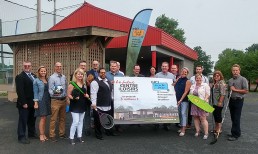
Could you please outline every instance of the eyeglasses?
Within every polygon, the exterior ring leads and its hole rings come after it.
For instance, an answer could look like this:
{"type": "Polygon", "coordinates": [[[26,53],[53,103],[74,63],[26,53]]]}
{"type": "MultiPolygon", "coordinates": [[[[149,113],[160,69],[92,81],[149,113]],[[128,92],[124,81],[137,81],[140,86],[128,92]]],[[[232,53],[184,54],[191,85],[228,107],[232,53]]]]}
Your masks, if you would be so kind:
{"type": "Polygon", "coordinates": [[[105,74],[107,72],[100,72],[100,74],[105,74]]]}
{"type": "Polygon", "coordinates": [[[31,67],[31,65],[22,65],[25,67],[31,67]]]}

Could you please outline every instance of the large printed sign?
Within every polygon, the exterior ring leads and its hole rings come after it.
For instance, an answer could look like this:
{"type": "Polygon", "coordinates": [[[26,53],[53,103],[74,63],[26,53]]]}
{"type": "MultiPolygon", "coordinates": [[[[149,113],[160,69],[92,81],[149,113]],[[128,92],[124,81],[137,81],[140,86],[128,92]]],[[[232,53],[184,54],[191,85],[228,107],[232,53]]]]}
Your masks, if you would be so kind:
{"type": "Polygon", "coordinates": [[[179,121],[177,103],[174,88],[172,85],[173,80],[169,79],[159,78],[135,77],[115,77],[114,80],[114,118],[116,124],[137,124],[172,123],[178,123],[179,121]]]}

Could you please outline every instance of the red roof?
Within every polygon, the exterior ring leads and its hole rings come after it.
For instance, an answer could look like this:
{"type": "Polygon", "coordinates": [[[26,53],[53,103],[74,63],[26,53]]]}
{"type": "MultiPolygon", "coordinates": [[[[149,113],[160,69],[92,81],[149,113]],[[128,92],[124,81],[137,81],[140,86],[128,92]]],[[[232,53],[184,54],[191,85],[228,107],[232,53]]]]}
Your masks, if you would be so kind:
{"type": "MultiPolygon", "coordinates": [[[[89,26],[95,26],[110,29],[127,32],[129,35],[130,28],[132,21],[132,19],[127,18],[111,12],[98,8],[86,2],[80,7],[64,19],[50,29],[51,30],[60,30],[67,29],[84,27],[89,26]]],[[[159,46],[167,48],[194,60],[197,60],[198,56],[197,52],[192,49],[179,41],[162,30],[151,26],[149,26],[144,40],[142,46],[159,46]]],[[[106,48],[122,48],[126,47],[127,43],[128,36],[124,36],[122,37],[118,37],[113,39],[106,48]]]]}

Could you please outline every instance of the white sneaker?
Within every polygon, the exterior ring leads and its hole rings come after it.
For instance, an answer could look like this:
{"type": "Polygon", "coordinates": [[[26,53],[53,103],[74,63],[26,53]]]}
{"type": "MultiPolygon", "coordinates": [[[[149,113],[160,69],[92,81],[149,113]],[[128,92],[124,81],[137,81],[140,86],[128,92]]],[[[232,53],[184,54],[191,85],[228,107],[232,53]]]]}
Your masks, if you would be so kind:
{"type": "Polygon", "coordinates": [[[186,134],[182,132],[178,135],[181,137],[182,137],[186,134]]]}
{"type": "Polygon", "coordinates": [[[176,132],[181,133],[181,129],[180,129],[176,132]]]}
{"type": "Polygon", "coordinates": [[[203,138],[205,141],[208,137],[208,135],[204,135],[203,138]]]}
{"type": "Polygon", "coordinates": [[[195,133],[195,135],[193,136],[198,137],[199,135],[199,133],[195,133]]]}

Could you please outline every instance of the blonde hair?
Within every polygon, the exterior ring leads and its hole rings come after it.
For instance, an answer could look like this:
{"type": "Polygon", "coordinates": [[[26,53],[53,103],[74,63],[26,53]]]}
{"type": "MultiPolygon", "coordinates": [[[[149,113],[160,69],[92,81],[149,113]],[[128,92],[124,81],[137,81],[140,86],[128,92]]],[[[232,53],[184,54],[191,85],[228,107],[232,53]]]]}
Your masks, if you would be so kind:
{"type": "Polygon", "coordinates": [[[202,75],[200,74],[196,74],[195,76],[195,80],[199,75],[202,79],[202,75]]]}
{"type": "Polygon", "coordinates": [[[79,73],[80,73],[84,76],[83,77],[82,81],[83,79],[82,84],[86,83],[85,82],[85,72],[81,69],[79,68],[75,70],[72,78],[72,81],[77,82],[76,74],[77,75],[79,73]]]}
{"type": "Polygon", "coordinates": [[[186,67],[184,67],[180,70],[183,71],[181,70],[186,70],[187,72],[187,76],[189,73],[189,69],[186,67]]]}
{"type": "Polygon", "coordinates": [[[240,65],[236,64],[234,64],[231,69],[232,71],[233,67],[238,67],[241,72],[241,68],[240,65]]]}

